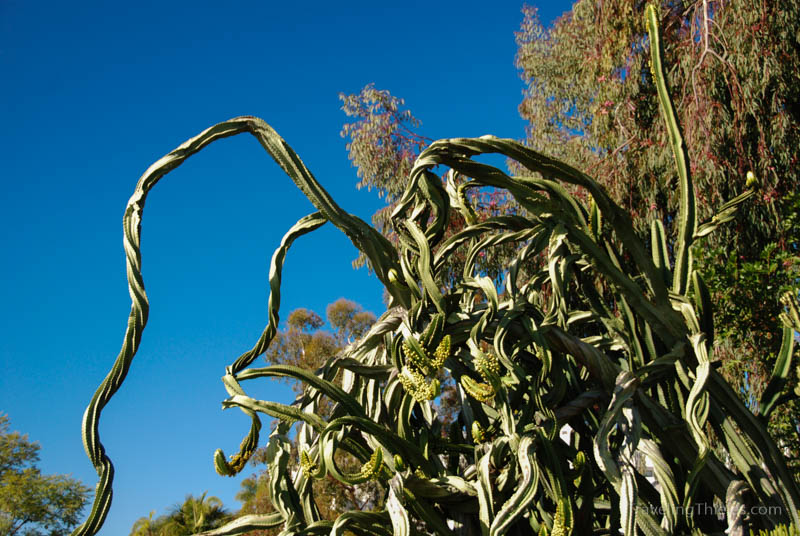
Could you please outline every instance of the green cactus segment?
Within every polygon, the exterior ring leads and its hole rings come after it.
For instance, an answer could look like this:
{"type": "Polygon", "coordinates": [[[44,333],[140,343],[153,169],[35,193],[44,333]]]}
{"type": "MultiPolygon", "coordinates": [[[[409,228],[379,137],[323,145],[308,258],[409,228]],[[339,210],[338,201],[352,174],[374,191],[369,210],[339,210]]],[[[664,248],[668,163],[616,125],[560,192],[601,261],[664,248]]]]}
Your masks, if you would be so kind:
{"type": "Polygon", "coordinates": [[[503,505],[499,510],[493,520],[489,532],[490,536],[504,534],[520,516],[526,512],[531,502],[535,499],[539,481],[539,474],[535,456],[535,440],[530,436],[526,436],[520,439],[518,450],[518,460],[521,478],[514,493],[503,505]]]}
{"type": "Polygon", "coordinates": [[[395,454],[393,458],[394,463],[396,471],[401,472],[405,470],[406,466],[406,465],[403,459],[400,455],[396,454],[395,454]]]}
{"type": "Polygon", "coordinates": [[[784,390],[791,368],[791,363],[794,345],[794,337],[795,331],[791,325],[784,325],[783,330],[782,343],[774,367],[770,380],[759,401],[759,412],[762,419],[767,420],[773,409],[778,406],[781,400],[786,398],[784,390]]]}
{"type": "Polygon", "coordinates": [[[745,406],[711,363],[714,334],[712,299],[700,273],[691,268],[690,246],[730,219],[759,185],[748,175],[745,192],[721,206],[711,220],[697,227],[689,166],[661,65],[657,11],[646,7],[654,78],[677,170],[681,205],[670,236],[661,221],[654,221],[646,241],[633,227],[630,216],[590,176],[514,141],[489,136],[436,141],[421,153],[390,222],[399,239],[396,247],[375,230],[337,205],[281,137],[260,119],[244,116],[213,126],[155,163],[142,177],[124,215],[124,238],[132,307],[121,352],[87,408],[81,428],[85,449],[100,478],[91,512],[73,536],[96,535],[110,509],[113,468],[98,435],[101,411],[123,382],[140,343],[149,310],[141,271],[140,228],[146,195],[164,175],[211,142],[243,132],[252,134],[320,211],[300,219],[283,238],[270,262],[268,323],[254,345],[225,368],[223,409],[238,408],[252,420],[250,430],[231,459],[217,449],[213,465],[220,474],[232,476],[242,469],[259,442],[260,414],[279,419],[267,441],[268,497],[276,512],[266,516],[245,516],[203,536],[225,536],[275,528],[286,536],[332,534],[385,535],[624,534],[668,535],[746,531],[746,508],[770,508],[769,525],[799,524],[800,492],[778,446],[769,438],[764,424],[776,407],[800,393],[789,389],[795,332],[800,330],[797,290],[782,297],[783,344],[757,414],[745,406]],[[248,368],[271,344],[278,328],[282,270],[291,244],[329,222],[345,233],[364,254],[391,296],[390,307],[365,335],[314,371],[283,365],[248,368]],[[373,511],[345,511],[323,520],[313,489],[329,477],[350,487],[373,511]],[[518,213],[478,220],[464,192],[470,188],[502,188],[522,208],[518,213]],[[293,404],[258,400],[246,394],[247,381],[287,377],[304,385],[293,404]],[[481,273],[480,253],[497,249],[509,256],[508,272],[497,282],[481,273]],[[516,161],[524,173],[516,178],[475,158],[494,153],[516,161]],[[695,505],[728,503],[728,520],[703,515],[695,505]],[[463,272],[457,277],[445,271],[446,258],[465,251],[463,272]],[[463,216],[467,226],[448,237],[445,231],[454,211],[463,216]],[[437,165],[450,167],[445,185],[432,171],[437,165]],[[643,459],[652,465],[655,485],[646,477],[643,459]],[[331,408],[325,419],[316,413],[328,401],[331,408]],[[290,441],[296,425],[299,454],[290,441]],[[453,413],[441,411],[445,401],[452,403],[453,413]]]}
{"type": "Polygon", "coordinates": [[[654,475],[661,489],[660,498],[660,504],[664,514],[661,525],[668,534],[672,534],[678,522],[678,507],[679,503],[678,492],[675,484],[676,480],[671,467],[664,458],[657,444],[649,439],[643,438],[639,442],[638,447],[640,451],[652,464],[654,468],[654,475]]]}
{"type": "MultiPolygon", "coordinates": [[[[226,460],[224,453],[221,449],[217,449],[214,454],[214,466],[217,473],[222,476],[235,476],[244,468],[247,462],[257,448],[261,423],[256,414],[257,410],[240,405],[240,409],[251,418],[251,428],[248,434],[243,440],[240,445],[239,452],[231,457],[230,460],[226,460]]],[[[223,384],[230,395],[244,397],[244,392],[239,384],[231,373],[228,370],[223,378],[223,384]]]]}
{"type": "Polygon", "coordinates": [[[696,201],[694,189],[688,164],[688,154],[676,116],[673,104],[668,92],[666,76],[661,61],[661,45],[658,14],[655,4],[649,3],[645,9],[645,21],[650,39],[651,61],[651,70],[656,87],[661,111],[665,122],[675,162],[680,188],[680,208],[677,225],[678,231],[678,240],[675,259],[674,277],[672,291],[677,294],[685,294],[691,269],[691,246],[697,226],[695,205],[696,201]]]}
{"type": "Polygon", "coordinates": [[[441,337],[445,322],[445,315],[441,313],[433,314],[433,316],[420,338],[420,344],[425,348],[431,348],[435,341],[441,337]]]}
{"type": "Polygon", "coordinates": [[[409,515],[395,492],[395,486],[390,487],[386,503],[387,511],[389,512],[392,524],[393,534],[397,536],[409,536],[411,523],[409,515]]]}

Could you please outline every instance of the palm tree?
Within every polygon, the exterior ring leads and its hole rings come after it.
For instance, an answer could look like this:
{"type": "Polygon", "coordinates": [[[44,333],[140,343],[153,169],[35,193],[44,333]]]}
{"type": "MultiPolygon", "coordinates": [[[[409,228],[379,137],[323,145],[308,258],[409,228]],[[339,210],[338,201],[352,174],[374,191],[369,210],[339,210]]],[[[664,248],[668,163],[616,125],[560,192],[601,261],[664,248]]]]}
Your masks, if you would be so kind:
{"type": "Polygon", "coordinates": [[[219,527],[231,517],[228,511],[224,508],[221,500],[215,496],[206,497],[206,491],[198,499],[189,494],[182,505],[176,505],[169,514],[165,529],[165,536],[187,536],[219,527]]]}
{"type": "Polygon", "coordinates": [[[155,511],[151,511],[148,517],[141,517],[135,522],[131,530],[130,536],[167,536],[166,525],[168,520],[166,516],[161,516],[154,519],[155,511]]]}

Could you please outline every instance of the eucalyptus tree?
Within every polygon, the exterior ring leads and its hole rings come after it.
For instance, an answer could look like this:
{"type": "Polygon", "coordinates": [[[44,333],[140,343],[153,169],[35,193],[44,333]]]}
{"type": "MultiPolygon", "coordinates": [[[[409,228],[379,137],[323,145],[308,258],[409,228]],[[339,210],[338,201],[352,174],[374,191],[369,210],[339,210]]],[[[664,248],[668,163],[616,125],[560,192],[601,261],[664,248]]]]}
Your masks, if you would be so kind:
{"type": "MultiPolygon", "coordinates": [[[[794,286],[799,274],[800,154],[800,1],[754,2],[746,0],[711,0],[681,1],[661,0],[664,54],[670,67],[666,73],[687,147],[697,198],[698,217],[709,219],[721,203],[746,191],[748,171],[757,181],[759,190],[729,225],[706,237],[694,254],[706,277],[718,326],[714,356],[722,362],[721,374],[739,390],[747,403],[756,404],[767,385],[782,342],[771,334],[782,308],[779,297],[794,286]]],[[[526,88],[519,110],[527,125],[526,144],[580,169],[590,169],[615,201],[631,213],[634,226],[646,240],[652,219],[660,219],[667,233],[670,256],[677,238],[675,224],[679,208],[678,181],[666,135],[659,121],[656,83],[649,67],[647,31],[641,17],[645,4],[635,0],[578,0],[567,14],[545,29],[532,6],[524,8],[525,18],[517,36],[517,60],[526,88]]],[[[794,471],[800,471],[800,406],[792,403],[772,413],[770,433],[787,448],[794,471]]]]}

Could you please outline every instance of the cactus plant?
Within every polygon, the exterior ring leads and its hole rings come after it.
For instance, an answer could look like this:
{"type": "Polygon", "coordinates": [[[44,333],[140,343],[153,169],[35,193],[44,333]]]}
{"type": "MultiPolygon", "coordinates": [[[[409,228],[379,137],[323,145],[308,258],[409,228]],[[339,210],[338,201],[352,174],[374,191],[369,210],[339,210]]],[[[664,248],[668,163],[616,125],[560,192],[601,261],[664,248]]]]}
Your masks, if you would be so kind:
{"type": "MultiPolygon", "coordinates": [[[[164,175],[211,142],[240,133],[251,133],[319,210],[291,227],[271,260],[269,322],[254,346],[226,368],[223,383],[230,396],[222,407],[242,409],[253,421],[238,453],[229,458],[217,450],[213,460],[220,475],[237,474],[260,442],[260,413],[281,420],[266,440],[273,514],[245,516],[205,536],[234,535],[261,528],[283,527],[283,534],[483,534],[675,534],[729,531],[743,535],[747,524],[756,529],[799,522],[800,493],[778,449],[765,432],[763,416],[752,415],[717,372],[710,358],[714,332],[709,299],[701,274],[692,268],[692,245],[732,217],[752,189],[725,204],[711,221],[697,224],[690,167],[660,61],[657,11],[649,5],[645,12],[651,40],[653,74],[678,173],[681,202],[675,244],[669,245],[661,222],[654,222],[649,243],[636,234],[627,215],[590,176],[511,140],[488,137],[435,141],[421,154],[410,175],[409,186],[391,217],[400,244],[395,248],[372,227],[339,208],[285,141],[260,118],[241,117],[213,126],[154,163],[141,178],[125,212],[124,229],[132,307],[122,352],[87,408],[83,425],[85,449],[100,475],[93,511],[74,535],[96,535],[110,506],[113,468],[99,439],[98,422],[102,409],[122,383],[138,347],[148,314],[139,247],[142,211],[147,194],[164,175]],[[282,262],[293,241],[331,221],[362,251],[391,296],[390,307],[366,335],[315,372],[284,365],[250,368],[278,330],[282,262]],[[373,511],[345,512],[334,520],[321,519],[310,481],[329,476],[351,484],[373,480],[381,491],[373,511]],[[475,222],[467,202],[430,170],[446,165],[473,187],[505,188],[525,211],[475,222]],[[307,386],[291,405],[250,398],[243,387],[249,380],[288,376],[307,386]],[[473,270],[481,250],[513,242],[520,247],[501,284],[473,270]],[[461,402],[457,420],[445,431],[435,405],[441,373],[454,380],[461,402]],[[439,277],[446,255],[464,244],[470,249],[462,278],[446,285],[439,277]],[[531,172],[514,178],[473,158],[488,153],[505,155],[531,172]],[[292,453],[287,434],[297,425],[301,471],[289,472],[287,463],[292,453]],[[452,211],[460,211],[470,225],[445,240],[443,232],[452,211]],[[346,473],[336,463],[343,452],[364,464],[358,473],[346,473]],[[643,477],[636,455],[652,461],[656,484],[643,477]],[[314,412],[323,396],[336,403],[327,420],[314,412]],[[699,507],[716,503],[728,507],[722,521],[699,507]],[[753,506],[769,509],[770,518],[747,517],[753,506]],[[557,433],[566,423],[574,430],[566,442],[557,433]]],[[[788,296],[783,349],[763,405],[767,412],[788,395],[782,391],[791,367],[793,330],[799,328],[795,296],[788,296]]]]}

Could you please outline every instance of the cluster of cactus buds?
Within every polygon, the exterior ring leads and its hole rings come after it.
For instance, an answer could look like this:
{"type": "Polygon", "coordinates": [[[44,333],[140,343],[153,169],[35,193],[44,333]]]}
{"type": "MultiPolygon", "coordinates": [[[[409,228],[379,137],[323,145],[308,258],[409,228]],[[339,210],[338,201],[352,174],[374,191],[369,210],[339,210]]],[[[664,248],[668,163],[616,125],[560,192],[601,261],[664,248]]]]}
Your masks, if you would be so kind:
{"type": "Polygon", "coordinates": [[[350,478],[351,482],[356,483],[365,482],[371,480],[377,479],[382,472],[383,468],[383,452],[381,448],[376,448],[368,461],[363,464],[359,472],[354,475],[350,478]]]}
{"type": "Polygon", "coordinates": [[[399,379],[404,389],[416,400],[420,402],[432,400],[440,395],[440,382],[435,376],[441,369],[450,355],[451,349],[451,335],[442,335],[445,319],[443,314],[435,314],[418,340],[411,336],[403,340],[402,347],[406,363],[400,371],[399,379]],[[427,376],[434,376],[430,381],[427,376]],[[438,340],[438,344],[434,345],[438,340]]]}
{"type": "Polygon", "coordinates": [[[310,452],[307,447],[303,447],[300,452],[300,465],[301,469],[307,478],[312,478],[314,474],[318,471],[318,465],[312,460],[310,452]]]}
{"type": "Polygon", "coordinates": [[[462,386],[468,395],[481,402],[486,403],[490,402],[494,397],[495,393],[494,389],[490,384],[477,382],[468,375],[463,375],[460,380],[462,386]]]}
{"type": "Polygon", "coordinates": [[[399,379],[403,387],[416,401],[421,402],[433,400],[439,395],[440,389],[440,383],[438,379],[434,378],[429,380],[421,373],[416,369],[404,366],[399,375],[399,379]]]}
{"type": "Polygon", "coordinates": [[[467,375],[462,375],[460,382],[466,393],[475,399],[481,402],[486,403],[490,402],[495,396],[495,390],[492,384],[499,381],[500,366],[499,361],[493,353],[489,352],[488,353],[480,352],[474,361],[475,367],[483,379],[485,383],[478,382],[467,375]]]}

